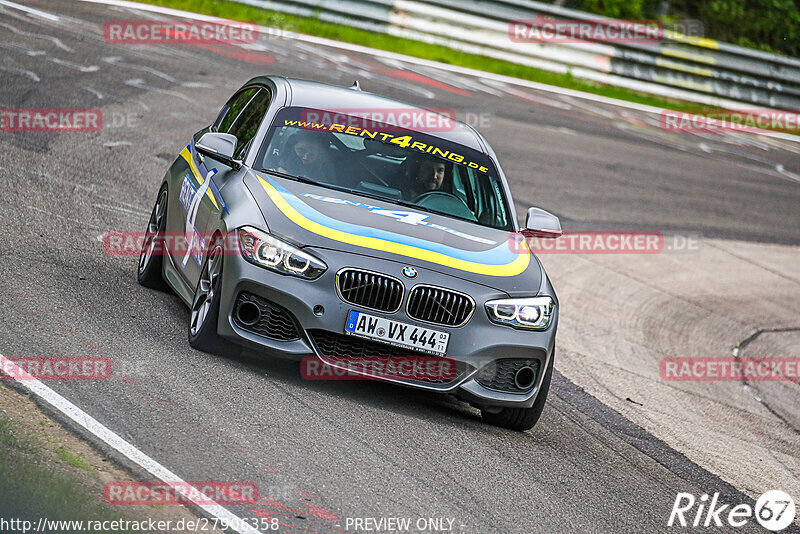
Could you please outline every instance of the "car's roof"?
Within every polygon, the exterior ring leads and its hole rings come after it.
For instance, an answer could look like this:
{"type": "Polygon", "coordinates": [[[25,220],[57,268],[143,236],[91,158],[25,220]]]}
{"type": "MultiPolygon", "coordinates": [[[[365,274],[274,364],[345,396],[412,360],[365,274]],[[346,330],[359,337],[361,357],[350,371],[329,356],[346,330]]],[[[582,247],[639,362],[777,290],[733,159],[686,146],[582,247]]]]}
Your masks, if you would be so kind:
{"type": "MultiPolygon", "coordinates": [[[[415,112],[436,113],[432,110],[423,108],[367,92],[329,84],[293,78],[281,78],[288,83],[291,89],[290,99],[287,105],[328,110],[334,111],[352,109],[380,109],[407,110],[415,112]]],[[[472,128],[461,121],[453,120],[453,115],[449,114],[450,121],[455,125],[451,130],[443,131],[427,132],[436,136],[473,149],[486,154],[486,150],[482,143],[478,133],[472,128]]]]}

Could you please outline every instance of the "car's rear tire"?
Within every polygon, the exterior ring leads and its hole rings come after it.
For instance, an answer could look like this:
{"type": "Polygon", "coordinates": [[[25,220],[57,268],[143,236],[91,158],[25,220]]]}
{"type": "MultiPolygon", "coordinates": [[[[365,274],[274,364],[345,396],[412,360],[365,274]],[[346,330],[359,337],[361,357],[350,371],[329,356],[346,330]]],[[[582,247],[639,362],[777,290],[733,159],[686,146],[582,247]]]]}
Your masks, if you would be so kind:
{"type": "Polygon", "coordinates": [[[541,388],[533,405],[529,408],[518,408],[504,407],[497,411],[492,411],[482,410],[481,413],[483,420],[490,424],[501,427],[519,431],[525,431],[533,428],[538,421],[544,408],[548,394],[552,376],[553,366],[555,355],[555,350],[552,355],[544,377],[542,383],[541,388]]]}
{"type": "Polygon", "coordinates": [[[191,307],[190,320],[188,331],[188,340],[190,345],[197,350],[218,355],[235,356],[240,352],[238,348],[226,341],[218,335],[217,328],[221,304],[221,285],[223,262],[223,249],[221,241],[215,241],[210,247],[203,264],[191,307]]]}
{"type": "Polygon", "coordinates": [[[167,184],[164,184],[161,188],[149,220],[145,236],[140,253],[137,274],[138,283],[145,287],[164,291],[168,291],[169,287],[163,277],[163,256],[166,252],[163,239],[166,227],[166,221],[168,198],[167,184]]]}

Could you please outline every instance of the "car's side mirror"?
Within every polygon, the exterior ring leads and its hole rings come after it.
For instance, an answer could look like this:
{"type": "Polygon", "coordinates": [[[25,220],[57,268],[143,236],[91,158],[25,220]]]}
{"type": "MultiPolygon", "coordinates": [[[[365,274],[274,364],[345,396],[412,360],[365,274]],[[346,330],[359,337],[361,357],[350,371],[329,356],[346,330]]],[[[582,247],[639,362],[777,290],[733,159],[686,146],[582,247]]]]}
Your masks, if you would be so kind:
{"type": "Polygon", "coordinates": [[[223,162],[235,169],[241,168],[242,162],[234,159],[233,155],[237,144],[237,137],[231,134],[214,132],[207,132],[195,144],[196,150],[200,153],[223,162]]]}
{"type": "Polygon", "coordinates": [[[558,217],[544,210],[532,206],[528,211],[526,221],[525,229],[521,232],[527,237],[557,238],[562,235],[562,228],[558,217]]]}

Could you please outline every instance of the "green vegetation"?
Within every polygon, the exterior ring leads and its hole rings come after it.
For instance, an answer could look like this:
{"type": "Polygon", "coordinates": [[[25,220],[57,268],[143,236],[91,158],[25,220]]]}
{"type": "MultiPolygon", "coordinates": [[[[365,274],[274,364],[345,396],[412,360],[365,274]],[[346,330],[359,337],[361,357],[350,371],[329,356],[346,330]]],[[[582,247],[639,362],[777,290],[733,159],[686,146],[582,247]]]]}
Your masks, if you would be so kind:
{"type": "Polygon", "coordinates": [[[577,9],[609,17],[623,19],[644,19],[644,13],[654,8],[658,2],[651,0],[584,0],[580,6],[570,6],[577,9]]]}
{"type": "Polygon", "coordinates": [[[56,451],[59,457],[71,466],[91,472],[93,471],[92,467],[87,463],[79,456],[71,452],[63,447],[59,447],[56,451]]]}
{"type": "Polygon", "coordinates": [[[686,0],[669,2],[665,15],[660,12],[659,0],[581,0],[570,3],[570,7],[610,17],[637,19],[661,18],[668,28],[682,19],[697,19],[704,25],[704,36],[742,46],[792,56],[800,55],[800,4],[795,0],[686,0]]]}

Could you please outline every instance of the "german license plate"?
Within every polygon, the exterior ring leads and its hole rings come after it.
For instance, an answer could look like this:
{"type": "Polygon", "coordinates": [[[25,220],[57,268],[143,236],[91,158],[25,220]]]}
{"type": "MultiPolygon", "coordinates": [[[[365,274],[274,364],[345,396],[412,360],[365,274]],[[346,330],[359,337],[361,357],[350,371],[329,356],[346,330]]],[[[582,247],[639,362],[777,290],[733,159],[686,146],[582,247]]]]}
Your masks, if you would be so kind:
{"type": "Polygon", "coordinates": [[[445,355],[449,339],[449,333],[409,324],[356,311],[350,311],[345,327],[345,334],[381,341],[396,346],[414,349],[428,354],[445,355]]]}

